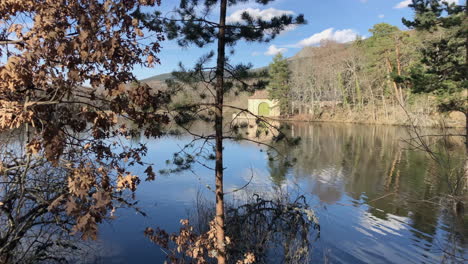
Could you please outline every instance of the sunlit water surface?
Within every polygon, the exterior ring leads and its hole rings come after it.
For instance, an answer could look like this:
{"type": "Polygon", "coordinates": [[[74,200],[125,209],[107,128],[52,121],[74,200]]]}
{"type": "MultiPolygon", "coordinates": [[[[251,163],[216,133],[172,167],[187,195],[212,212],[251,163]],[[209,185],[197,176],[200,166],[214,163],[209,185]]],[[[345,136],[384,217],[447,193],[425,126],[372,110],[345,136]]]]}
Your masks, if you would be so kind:
{"type": "MultiPolygon", "coordinates": [[[[248,188],[236,193],[237,197],[258,193],[267,194],[278,188],[286,189],[298,195],[303,193],[319,218],[321,229],[320,239],[313,242],[311,263],[441,263],[454,254],[468,259],[468,220],[454,219],[443,206],[429,202],[423,202],[447,192],[447,186],[435,177],[432,163],[424,153],[409,149],[401,140],[409,137],[405,128],[396,127],[341,124],[300,124],[292,124],[291,134],[302,137],[302,143],[296,148],[282,148],[283,152],[298,159],[292,168],[283,167],[282,163],[269,161],[262,147],[249,143],[227,143],[225,150],[225,185],[227,191],[244,186],[254,174],[248,188]]],[[[213,172],[196,165],[194,171],[165,176],[159,175],[155,181],[142,183],[137,192],[138,205],[149,215],[144,217],[129,209],[118,210],[116,220],[101,225],[100,236],[103,246],[100,250],[100,263],[164,263],[165,253],[145,238],[143,232],[146,227],[160,227],[171,232],[179,230],[179,220],[186,217],[193,208],[197,193],[201,192],[209,199],[215,198],[205,186],[213,184],[213,172]]],[[[149,147],[148,160],[155,163],[155,167],[164,168],[166,160],[191,140],[190,136],[152,140],[140,139],[149,147]]],[[[459,152],[463,155],[462,147],[459,152]]]]}

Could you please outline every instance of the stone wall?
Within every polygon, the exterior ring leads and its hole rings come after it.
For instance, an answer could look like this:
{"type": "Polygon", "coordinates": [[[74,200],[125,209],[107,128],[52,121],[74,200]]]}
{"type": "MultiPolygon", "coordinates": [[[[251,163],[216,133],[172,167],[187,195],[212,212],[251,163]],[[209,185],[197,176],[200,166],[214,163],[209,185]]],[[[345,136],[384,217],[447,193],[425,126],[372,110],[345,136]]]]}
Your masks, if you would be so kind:
{"type": "Polygon", "coordinates": [[[262,103],[267,103],[270,107],[270,117],[276,117],[280,116],[280,111],[277,100],[261,99],[248,99],[248,110],[254,114],[256,115],[260,114],[258,113],[259,109],[259,105],[262,103]]]}

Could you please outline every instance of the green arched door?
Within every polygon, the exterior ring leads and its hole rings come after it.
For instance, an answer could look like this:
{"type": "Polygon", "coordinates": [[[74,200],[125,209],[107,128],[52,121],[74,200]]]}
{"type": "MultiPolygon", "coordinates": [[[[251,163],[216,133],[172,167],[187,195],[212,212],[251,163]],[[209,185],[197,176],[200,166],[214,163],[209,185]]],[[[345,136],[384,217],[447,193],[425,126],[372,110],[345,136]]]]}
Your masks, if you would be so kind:
{"type": "Polygon", "coordinates": [[[269,116],[270,114],[270,108],[268,103],[263,102],[259,104],[258,110],[258,114],[261,116],[269,116]]]}

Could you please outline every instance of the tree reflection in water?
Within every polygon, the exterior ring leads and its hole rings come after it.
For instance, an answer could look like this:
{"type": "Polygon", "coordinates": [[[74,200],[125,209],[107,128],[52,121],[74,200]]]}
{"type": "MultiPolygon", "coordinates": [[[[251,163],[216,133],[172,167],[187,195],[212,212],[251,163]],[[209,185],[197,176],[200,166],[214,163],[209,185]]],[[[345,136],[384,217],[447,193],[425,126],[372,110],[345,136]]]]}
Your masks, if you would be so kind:
{"type": "Polygon", "coordinates": [[[72,236],[73,228],[76,224],[76,218],[69,215],[67,209],[57,202],[58,198],[68,193],[68,174],[64,168],[52,166],[43,156],[35,155],[28,155],[23,148],[27,131],[23,128],[0,135],[0,263],[16,263],[20,264],[37,263],[64,263],[85,262],[97,258],[100,245],[96,242],[84,241],[78,236],[72,236]]]}
{"type": "MultiPolygon", "coordinates": [[[[229,238],[228,253],[229,263],[253,263],[245,261],[245,256],[252,255],[255,259],[255,263],[308,263],[310,260],[312,244],[320,235],[320,228],[319,221],[303,195],[293,199],[283,191],[277,190],[274,194],[270,194],[268,199],[261,198],[258,194],[251,195],[247,200],[243,200],[239,205],[230,202],[226,209],[226,233],[229,238]]],[[[192,263],[193,259],[197,259],[201,263],[215,263],[210,251],[216,242],[211,240],[212,224],[211,220],[214,214],[214,204],[198,194],[195,210],[191,212],[190,220],[182,221],[183,225],[179,233],[170,235],[162,230],[147,229],[145,233],[151,240],[169,252],[167,258],[172,263],[192,263]]]]}
{"type": "MultiPolygon", "coordinates": [[[[291,132],[293,136],[300,136],[303,142],[296,148],[280,147],[287,157],[282,159],[295,160],[294,166],[286,169],[279,160],[267,163],[274,182],[282,182],[289,173],[297,180],[308,182],[308,191],[325,204],[332,205],[338,203],[344,194],[351,196],[355,201],[354,206],[367,205],[369,213],[375,218],[390,221],[392,217],[408,217],[411,231],[417,240],[427,241],[428,245],[435,245],[444,252],[444,258],[459,261],[463,260],[464,250],[468,245],[467,215],[454,215],[445,201],[446,197],[452,197],[454,187],[458,183],[457,178],[447,176],[458,168],[462,168],[465,160],[463,141],[457,138],[441,139],[433,139],[428,142],[445,165],[440,166],[440,161],[429,159],[424,151],[412,148],[405,140],[411,137],[407,129],[393,127],[344,124],[317,124],[293,123],[291,132]],[[447,231],[447,243],[435,241],[441,228],[447,231]]],[[[430,246],[426,250],[431,250],[430,246]]]]}
{"type": "MultiPolygon", "coordinates": [[[[232,204],[238,206],[258,202],[251,198],[253,193],[261,193],[264,200],[274,200],[271,196],[262,194],[289,189],[300,188],[299,195],[306,195],[308,203],[312,205],[316,214],[320,217],[321,239],[310,244],[321,248],[312,250],[312,262],[328,259],[332,261],[357,262],[394,261],[463,262],[468,246],[467,215],[453,215],[451,208],[446,207],[440,198],[450,194],[450,181],[440,177],[437,164],[422,152],[412,149],[401,140],[409,137],[406,128],[345,124],[293,123],[289,134],[302,137],[301,143],[295,148],[285,145],[275,145],[282,155],[266,157],[257,154],[258,148],[246,143],[234,143],[226,147],[231,159],[226,163],[233,175],[232,183],[242,187],[244,182],[234,180],[239,179],[238,174],[247,170],[238,166],[247,160],[259,175],[249,188],[249,199],[232,204]],[[272,190],[259,190],[260,186],[273,186],[272,190]],[[259,158],[252,161],[252,154],[259,158]]],[[[155,201],[164,200],[155,189],[179,193],[193,187],[197,180],[179,181],[174,177],[148,186],[155,201]],[[168,188],[173,181],[177,189],[168,188]]],[[[450,156],[453,167],[463,163],[465,156],[462,142],[453,141],[450,156]]],[[[293,253],[284,252],[284,244],[299,250],[301,243],[289,242],[284,232],[277,246],[270,250],[283,256],[293,253]]],[[[166,153],[174,153],[172,147],[183,143],[183,138],[175,144],[167,138],[166,153]]],[[[37,171],[37,181],[46,182],[44,171],[53,172],[44,168],[37,171]]],[[[171,200],[167,204],[171,211],[163,212],[170,215],[179,204],[171,200]]],[[[241,231],[248,232],[254,242],[255,232],[248,228],[240,228],[233,237],[241,231]]],[[[124,227],[136,226],[142,220],[135,218],[135,222],[125,223],[124,227]]],[[[249,209],[245,207],[237,219],[241,219],[249,209]]],[[[138,231],[133,239],[145,240],[138,231]]],[[[199,211],[198,215],[209,215],[211,208],[205,212],[199,211]]],[[[197,230],[203,231],[203,224],[195,226],[197,230]]],[[[55,174],[57,184],[63,180],[55,174]]],[[[5,216],[2,211],[1,221],[7,221],[5,216]]],[[[199,222],[207,224],[209,217],[199,222]]],[[[155,158],[162,155],[152,152],[155,158]]],[[[188,194],[183,199],[191,199],[188,194]]],[[[152,208],[144,208],[148,213],[152,208]]],[[[299,231],[296,238],[300,238],[299,231]]]]}

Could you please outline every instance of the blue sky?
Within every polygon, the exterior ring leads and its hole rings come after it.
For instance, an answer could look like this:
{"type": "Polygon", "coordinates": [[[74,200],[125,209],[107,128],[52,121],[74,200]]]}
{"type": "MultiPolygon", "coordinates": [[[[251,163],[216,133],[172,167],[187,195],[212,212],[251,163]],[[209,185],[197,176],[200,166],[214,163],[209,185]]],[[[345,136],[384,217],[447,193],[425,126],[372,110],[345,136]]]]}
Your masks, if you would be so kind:
{"type": "MultiPolygon", "coordinates": [[[[235,55],[231,57],[232,63],[251,63],[256,67],[268,66],[276,52],[281,52],[287,57],[293,56],[304,47],[318,45],[320,40],[331,39],[340,42],[346,42],[354,40],[358,36],[369,37],[369,30],[375,24],[384,22],[397,26],[402,29],[406,29],[400,20],[404,17],[413,18],[413,12],[407,6],[412,0],[277,0],[265,6],[257,4],[252,0],[245,3],[228,9],[228,20],[234,21],[246,10],[252,15],[267,19],[270,15],[287,14],[304,14],[308,24],[290,29],[280,35],[270,43],[246,43],[240,42],[235,48],[235,55]]],[[[161,53],[157,54],[162,64],[156,64],[153,68],[135,67],[134,72],[138,79],[144,79],[152,76],[170,72],[177,70],[180,61],[187,67],[191,67],[199,57],[216,48],[208,47],[201,49],[197,47],[181,48],[173,41],[163,41],[161,53]]],[[[166,14],[173,10],[180,0],[162,0],[162,5],[156,8],[166,14]]],[[[460,0],[439,0],[460,4],[460,0]]],[[[0,58],[0,62],[4,62],[6,59],[5,55],[0,58]]]]}
{"type": "MultiPolygon", "coordinates": [[[[399,0],[277,0],[266,6],[255,4],[254,1],[232,8],[227,12],[233,20],[242,10],[248,10],[254,14],[264,17],[273,14],[284,12],[298,14],[303,13],[309,24],[288,30],[269,43],[240,43],[235,48],[235,54],[232,58],[233,62],[251,63],[256,67],[267,66],[276,52],[281,52],[287,57],[292,56],[305,46],[317,45],[321,39],[333,39],[340,42],[345,42],[355,39],[356,35],[369,36],[369,30],[374,24],[384,22],[406,29],[401,21],[402,17],[411,18],[413,14],[412,10],[406,6],[409,1],[399,0]]],[[[136,68],[134,72],[140,80],[155,75],[170,72],[178,68],[179,61],[190,67],[200,56],[215,48],[209,47],[202,49],[194,46],[184,49],[180,48],[174,42],[166,41],[162,43],[162,51],[158,55],[162,63],[152,68],[136,68]]],[[[178,1],[172,0],[163,0],[163,5],[159,8],[165,11],[172,10],[178,1]]]]}

